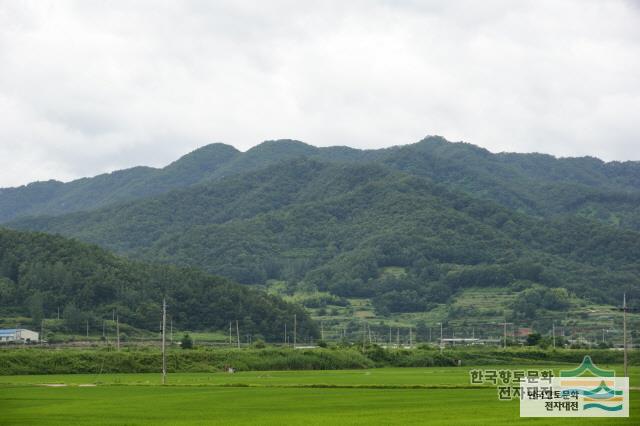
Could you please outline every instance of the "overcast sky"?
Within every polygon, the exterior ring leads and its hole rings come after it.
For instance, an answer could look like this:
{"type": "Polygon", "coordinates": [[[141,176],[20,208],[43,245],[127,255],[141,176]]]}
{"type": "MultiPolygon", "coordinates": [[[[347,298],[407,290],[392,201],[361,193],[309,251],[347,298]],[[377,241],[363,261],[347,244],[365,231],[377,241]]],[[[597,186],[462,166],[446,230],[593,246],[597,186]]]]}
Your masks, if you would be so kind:
{"type": "Polygon", "coordinates": [[[546,152],[561,156],[593,155],[608,160],[640,160],[640,0],[510,1],[264,1],[36,1],[0,0],[0,187],[53,178],[65,180],[138,165],[162,166],[195,148],[213,142],[224,142],[245,150],[267,139],[294,138],[319,146],[340,145],[374,148],[415,142],[432,133],[454,141],[463,140],[495,151],[546,152]]]}

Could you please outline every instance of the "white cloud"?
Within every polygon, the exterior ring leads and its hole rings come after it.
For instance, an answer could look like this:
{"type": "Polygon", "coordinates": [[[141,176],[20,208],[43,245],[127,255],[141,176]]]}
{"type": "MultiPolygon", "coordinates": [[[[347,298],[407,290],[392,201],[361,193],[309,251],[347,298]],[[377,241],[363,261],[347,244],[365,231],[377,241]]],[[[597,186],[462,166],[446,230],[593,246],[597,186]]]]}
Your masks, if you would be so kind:
{"type": "Polygon", "coordinates": [[[220,140],[244,150],[266,139],[292,137],[320,146],[345,144],[356,147],[380,147],[417,141],[426,134],[440,134],[452,140],[464,140],[497,151],[539,151],[562,155],[595,155],[609,160],[640,159],[638,118],[640,105],[640,10],[633,1],[357,1],[353,2],[235,1],[113,2],[91,1],[0,1],[0,186],[15,185],[38,179],[68,179],[136,165],[163,165],[197,146],[220,140]]]}

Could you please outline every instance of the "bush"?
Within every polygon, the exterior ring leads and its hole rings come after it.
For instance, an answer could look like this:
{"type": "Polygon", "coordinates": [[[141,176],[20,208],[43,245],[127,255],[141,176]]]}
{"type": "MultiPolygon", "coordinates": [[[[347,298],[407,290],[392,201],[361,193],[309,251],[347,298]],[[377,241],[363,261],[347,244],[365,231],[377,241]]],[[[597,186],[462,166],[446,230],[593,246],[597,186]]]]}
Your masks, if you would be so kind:
{"type": "MultiPolygon", "coordinates": [[[[509,348],[505,350],[493,347],[471,348],[447,348],[443,353],[433,348],[408,350],[383,349],[375,344],[365,348],[364,353],[352,348],[315,349],[305,350],[286,348],[244,349],[199,349],[187,350],[169,349],[167,359],[168,372],[212,372],[223,371],[225,366],[232,365],[237,371],[294,370],[319,370],[356,369],[388,366],[409,367],[454,366],[461,360],[463,365],[529,364],[557,362],[579,364],[585,355],[590,355],[595,363],[604,366],[622,362],[622,352],[606,349],[572,350],[566,349],[544,350],[538,347],[509,348]]],[[[124,351],[113,351],[108,348],[94,349],[71,349],[53,350],[38,348],[21,348],[0,350],[0,375],[39,374],[63,374],[140,373],[157,372],[162,362],[161,353],[157,348],[143,348],[124,351]]],[[[629,362],[634,365],[640,362],[640,353],[631,350],[629,362]]]]}
{"type": "Polygon", "coordinates": [[[189,335],[190,334],[185,334],[181,340],[181,348],[184,349],[192,349],[193,347],[193,341],[189,335]]]}

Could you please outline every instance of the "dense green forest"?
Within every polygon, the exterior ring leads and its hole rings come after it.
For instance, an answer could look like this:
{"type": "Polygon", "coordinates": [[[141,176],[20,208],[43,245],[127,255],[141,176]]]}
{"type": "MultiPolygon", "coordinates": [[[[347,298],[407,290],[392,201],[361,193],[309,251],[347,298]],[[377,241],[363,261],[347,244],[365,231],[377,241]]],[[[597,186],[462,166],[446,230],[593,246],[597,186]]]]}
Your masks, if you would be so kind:
{"type": "Polygon", "coordinates": [[[285,140],[265,142],[243,153],[228,145],[214,144],[200,148],[162,169],[140,167],[64,183],[54,181],[33,183],[24,187],[0,189],[0,223],[26,215],[54,215],[83,210],[90,210],[120,201],[133,200],[231,176],[259,170],[282,161],[302,157],[336,163],[377,163],[408,174],[426,177],[451,189],[459,190],[474,198],[493,201],[505,207],[539,217],[553,217],[566,214],[577,215],[624,228],[640,230],[640,162],[604,162],[595,158],[557,158],[542,154],[493,154],[486,150],[467,143],[451,143],[440,137],[429,137],[418,143],[379,150],[359,150],[346,147],[317,148],[297,141],[285,140]]]}
{"type": "MultiPolygon", "coordinates": [[[[471,287],[512,287],[518,291],[553,288],[553,295],[564,290],[595,302],[618,303],[624,290],[633,298],[640,296],[640,233],[578,215],[542,217],[469,195],[457,185],[439,182],[424,173],[401,172],[382,162],[359,164],[346,162],[338,163],[298,158],[253,172],[242,173],[149,198],[122,203],[92,211],[59,216],[24,219],[10,223],[12,227],[59,233],[92,242],[139,259],[194,266],[245,284],[262,284],[269,280],[285,280],[288,292],[322,290],[341,297],[371,297],[378,313],[424,311],[449,300],[456,292],[471,287]],[[391,267],[401,273],[385,273],[391,267]]],[[[543,309],[563,309],[557,298],[549,297],[540,302],[543,309]]]]}
{"type": "Polygon", "coordinates": [[[97,247],[59,237],[39,233],[19,232],[0,228],[0,316],[27,315],[37,327],[43,317],[55,317],[59,308],[69,332],[84,330],[85,320],[98,325],[103,319],[112,317],[112,311],[116,311],[121,321],[133,326],[149,330],[157,330],[161,315],[162,297],[166,295],[169,315],[175,325],[184,329],[225,329],[231,321],[238,320],[243,332],[267,339],[280,338],[284,322],[291,323],[297,314],[299,338],[316,337],[319,331],[301,308],[283,301],[279,298],[193,269],[164,265],[153,265],[127,260],[97,247]]]}
{"type": "Polygon", "coordinates": [[[235,148],[221,144],[212,144],[184,157],[162,169],[156,169],[148,167],[138,167],[101,175],[91,178],[85,178],[66,183],[56,181],[36,182],[22,187],[0,189],[0,222],[22,215],[51,214],[58,214],[94,208],[115,202],[143,197],[166,192],[171,189],[183,187],[196,183],[204,179],[221,164],[239,153],[235,148]]]}

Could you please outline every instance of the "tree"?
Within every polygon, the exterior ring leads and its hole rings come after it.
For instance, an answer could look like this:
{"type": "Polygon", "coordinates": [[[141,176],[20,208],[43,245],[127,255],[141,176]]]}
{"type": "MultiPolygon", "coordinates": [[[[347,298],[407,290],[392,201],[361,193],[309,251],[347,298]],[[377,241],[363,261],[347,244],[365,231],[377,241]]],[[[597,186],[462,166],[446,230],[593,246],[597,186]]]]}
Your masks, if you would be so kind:
{"type": "Polygon", "coordinates": [[[527,346],[534,346],[538,345],[541,341],[542,337],[540,333],[532,333],[527,336],[526,343],[527,346]]]}
{"type": "Polygon", "coordinates": [[[81,311],[77,307],[74,303],[68,303],[65,307],[63,313],[63,317],[66,325],[70,330],[77,331],[79,330],[82,324],[83,320],[83,315],[81,311]]]}
{"type": "Polygon", "coordinates": [[[181,340],[181,348],[184,349],[192,349],[193,347],[193,341],[189,334],[184,334],[184,335],[181,340]]]}
{"type": "Polygon", "coordinates": [[[42,294],[40,292],[36,292],[31,296],[29,297],[27,302],[30,316],[31,316],[33,325],[35,326],[39,326],[44,317],[43,298],[42,294]]]}
{"type": "Polygon", "coordinates": [[[0,276],[0,304],[7,306],[13,303],[15,298],[15,284],[10,279],[0,276]]]}

